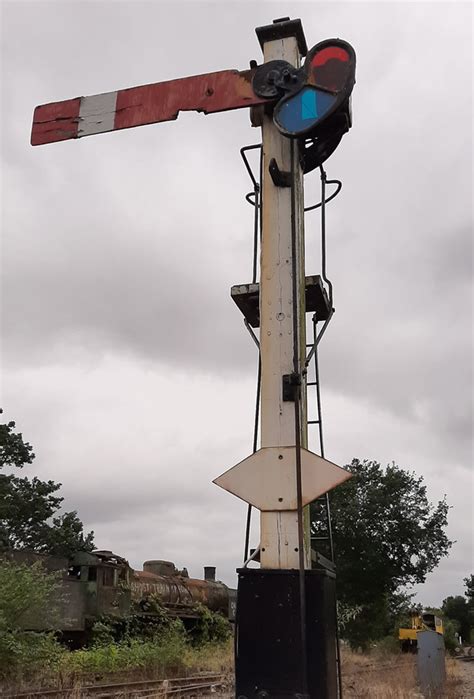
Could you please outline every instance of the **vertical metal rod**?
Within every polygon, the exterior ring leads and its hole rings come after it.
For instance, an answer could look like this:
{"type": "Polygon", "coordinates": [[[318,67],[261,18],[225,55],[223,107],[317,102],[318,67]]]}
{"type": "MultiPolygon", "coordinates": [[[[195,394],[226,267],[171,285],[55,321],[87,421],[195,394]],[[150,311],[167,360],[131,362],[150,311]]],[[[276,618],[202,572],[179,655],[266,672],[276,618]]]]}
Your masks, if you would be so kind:
{"type": "MultiPolygon", "coordinates": [[[[299,385],[295,392],[295,399],[294,403],[295,415],[296,478],[298,530],[299,591],[300,603],[300,620],[303,680],[303,693],[308,694],[307,657],[306,608],[305,560],[304,522],[301,463],[301,423],[300,419],[301,401],[301,389],[299,385]]],[[[293,368],[295,375],[302,379],[300,350],[299,305],[299,256],[297,250],[296,194],[295,151],[294,141],[291,141],[291,244],[292,254],[293,336],[293,368]]]]}
{"type": "MultiPolygon", "coordinates": [[[[244,147],[240,151],[246,167],[254,185],[254,227],[253,250],[253,270],[252,283],[256,283],[257,277],[258,251],[258,247],[261,241],[262,215],[261,211],[262,191],[261,185],[262,179],[262,144],[258,144],[252,146],[244,147]],[[260,153],[259,162],[259,180],[257,181],[253,174],[245,154],[246,150],[253,150],[258,148],[260,153]]],[[[253,453],[257,452],[258,440],[259,411],[260,405],[261,373],[261,360],[260,347],[258,343],[259,354],[255,411],[253,441],[253,453]]],[[[252,505],[249,504],[247,510],[244,550],[244,563],[249,559],[249,546],[252,511],[252,505]]],[[[251,330],[250,326],[245,322],[250,332],[251,330]]]]}
{"type": "MultiPolygon", "coordinates": [[[[315,378],[317,394],[317,400],[319,427],[320,454],[324,458],[323,423],[322,418],[320,389],[319,370],[318,344],[331,318],[334,311],[333,304],[333,289],[332,284],[327,277],[326,270],[326,231],[325,227],[326,221],[325,213],[326,199],[326,174],[322,166],[320,167],[321,183],[321,256],[322,276],[323,280],[327,283],[329,292],[330,314],[319,336],[317,334],[317,318],[313,315],[313,340],[315,368],[315,378]]],[[[339,699],[343,697],[341,660],[339,631],[337,613],[337,602],[334,610],[335,618],[336,654],[338,686],[338,693],[339,699]]],[[[329,494],[327,492],[325,496],[329,545],[330,549],[330,557],[333,563],[335,562],[334,548],[329,494]]]]}
{"type": "Polygon", "coordinates": [[[260,240],[259,232],[260,210],[260,199],[259,195],[260,191],[260,185],[256,182],[254,186],[254,228],[253,251],[253,266],[252,283],[256,284],[257,278],[258,247],[260,240]]]}
{"type": "MultiPolygon", "coordinates": [[[[318,346],[317,323],[316,313],[312,318],[313,326],[314,357],[315,369],[315,377],[317,401],[318,417],[319,422],[318,426],[319,430],[320,454],[324,459],[323,421],[322,418],[322,412],[320,388],[318,346]]],[[[337,666],[338,688],[338,693],[339,699],[343,699],[342,676],[340,642],[337,613],[337,604],[336,602],[335,613],[336,659],[337,666]]],[[[329,494],[325,493],[329,545],[330,549],[330,559],[334,564],[335,560],[333,537],[329,494]]]]}
{"type": "MultiPolygon", "coordinates": [[[[253,445],[253,453],[257,452],[258,440],[258,432],[260,405],[261,372],[261,362],[260,351],[259,354],[257,380],[257,385],[254,422],[253,445]]],[[[247,510],[247,515],[245,535],[244,556],[244,562],[248,560],[249,556],[249,551],[250,529],[251,523],[252,505],[249,504],[247,510]]]]}
{"type": "Polygon", "coordinates": [[[322,165],[320,167],[321,189],[321,230],[322,254],[321,265],[322,271],[321,275],[324,281],[327,283],[329,292],[329,303],[332,310],[333,304],[333,289],[331,281],[327,278],[326,271],[326,238],[325,225],[326,219],[325,215],[326,203],[326,174],[322,165]]]}

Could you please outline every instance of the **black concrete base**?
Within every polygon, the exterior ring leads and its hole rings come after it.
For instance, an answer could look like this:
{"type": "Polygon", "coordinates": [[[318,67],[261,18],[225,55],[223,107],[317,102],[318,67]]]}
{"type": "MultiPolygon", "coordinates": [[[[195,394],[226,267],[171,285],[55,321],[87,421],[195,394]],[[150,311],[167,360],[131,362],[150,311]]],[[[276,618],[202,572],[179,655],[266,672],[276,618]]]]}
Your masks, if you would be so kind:
{"type": "Polygon", "coordinates": [[[337,699],[336,641],[335,636],[335,575],[328,570],[309,570],[305,572],[306,598],[306,648],[302,648],[300,623],[299,573],[295,570],[238,569],[238,586],[236,628],[236,698],[243,699],[270,697],[274,698],[307,697],[318,699],[337,699]],[[303,652],[307,658],[307,694],[305,691],[303,652]]]}

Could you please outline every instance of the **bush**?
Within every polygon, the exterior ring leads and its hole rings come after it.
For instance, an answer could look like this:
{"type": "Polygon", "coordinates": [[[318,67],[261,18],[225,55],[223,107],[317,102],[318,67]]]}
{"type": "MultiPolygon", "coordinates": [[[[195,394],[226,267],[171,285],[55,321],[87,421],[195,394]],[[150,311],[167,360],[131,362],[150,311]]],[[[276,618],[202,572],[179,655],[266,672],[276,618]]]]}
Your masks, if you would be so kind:
{"type": "Polygon", "coordinates": [[[173,632],[184,635],[184,627],[181,620],[171,616],[155,595],[150,595],[147,599],[133,605],[131,614],[125,617],[119,618],[111,616],[102,616],[94,625],[92,629],[92,646],[106,645],[111,642],[116,643],[128,642],[133,639],[145,641],[150,640],[160,641],[161,637],[168,632],[173,632]]]}
{"type": "Polygon", "coordinates": [[[215,643],[223,643],[228,640],[231,634],[231,627],[229,622],[223,615],[212,611],[199,603],[195,608],[198,618],[193,625],[189,628],[188,632],[192,645],[198,646],[215,643]]]}
{"type": "Polygon", "coordinates": [[[446,617],[443,618],[444,636],[444,640],[445,648],[452,654],[459,645],[459,641],[455,634],[458,630],[458,623],[446,617]]]}
{"type": "Polygon", "coordinates": [[[45,629],[53,630],[58,627],[59,617],[59,596],[61,584],[57,573],[48,573],[40,561],[32,564],[19,564],[4,558],[0,558],[0,622],[6,630],[25,629],[45,629]]]}
{"type": "Polygon", "coordinates": [[[57,666],[64,652],[56,640],[52,632],[43,632],[31,630],[46,628],[53,630],[57,621],[57,607],[52,601],[58,598],[59,582],[57,576],[46,572],[40,562],[32,565],[16,564],[8,560],[0,559],[0,678],[5,679],[34,674],[38,669],[49,669],[57,666]]]}
{"type": "Polygon", "coordinates": [[[53,634],[49,633],[43,633],[14,631],[6,632],[0,630],[0,679],[26,679],[33,676],[40,671],[53,671],[58,668],[62,658],[66,652],[58,643],[53,634]]]}

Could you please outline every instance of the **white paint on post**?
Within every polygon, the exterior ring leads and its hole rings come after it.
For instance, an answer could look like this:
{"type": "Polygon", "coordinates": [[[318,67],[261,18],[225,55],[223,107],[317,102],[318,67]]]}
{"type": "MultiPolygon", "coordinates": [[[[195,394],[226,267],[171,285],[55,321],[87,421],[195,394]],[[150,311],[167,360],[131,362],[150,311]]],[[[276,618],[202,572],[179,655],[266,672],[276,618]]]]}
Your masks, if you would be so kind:
{"type": "Polygon", "coordinates": [[[117,97],[117,91],[113,92],[105,93],[88,97],[82,97],[80,105],[79,120],[78,137],[91,135],[111,131],[114,129],[117,97]]]}
{"type": "Polygon", "coordinates": [[[296,510],[291,511],[261,512],[260,519],[261,526],[260,549],[260,559],[262,568],[268,568],[291,569],[298,568],[298,541],[297,537],[298,523],[298,515],[296,510]],[[270,564],[265,566],[264,561],[270,564]]]}
{"type": "MultiPolygon", "coordinates": [[[[294,321],[292,233],[292,189],[275,186],[269,173],[270,160],[274,157],[281,171],[292,171],[291,140],[282,136],[274,125],[271,116],[265,115],[262,128],[263,156],[263,199],[260,295],[260,340],[262,364],[261,409],[261,447],[295,446],[295,407],[293,402],[283,402],[281,376],[294,372],[294,321]]],[[[299,568],[297,512],[261,512],[261,568],[292,569],[299,568]]],[[[301,364],[305,351],[305,333],[304,296],[303,190],[301,169],[295,154],[296,189],[297,267],[298,311],[298,330],[301,364]]],[[[296,38],[288,38],[266,42],[264,46],[264,61],[282,59],[299,68],[300,58],[296,38]]],[[[305,394],[303,390],[302,400],[300,440],[303,447],[307,445],[305,394]]]]}

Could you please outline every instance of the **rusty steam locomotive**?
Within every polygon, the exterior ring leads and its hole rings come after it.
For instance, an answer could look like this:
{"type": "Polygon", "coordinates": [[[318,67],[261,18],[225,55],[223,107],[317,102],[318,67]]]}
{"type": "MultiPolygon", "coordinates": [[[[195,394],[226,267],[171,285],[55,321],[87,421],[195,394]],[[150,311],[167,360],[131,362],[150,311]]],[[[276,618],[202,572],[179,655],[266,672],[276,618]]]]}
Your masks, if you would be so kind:
{"type": "MultiPolygon", "coordinates": [[[[68,638],[77,640],[86,636],[95,621],[103,615],[124,618],[132,613],[133,603],[142,605],[152,596],[172,615],[184,620],[197,618],[196,604],[201,604],[233,621],[235,617],[236,591],[215,579],[215,567],[204,567],[204,580],[190,578],[186,569],[180,570],[170,561],[152,560],[144,562],[142,572],[132,569],[126,559],[109,551],[78,552],[69,559],[42,555],[19,550],[8,556],[16,562],[29,564],[39,560],[48,571],[57,571],[61,580],[61,590],[58,596],[60,608],[60,619],[59,630],[68,638]]],[[[33,618],[29,623],[30,629],[39,629],[33,618]]]]}

